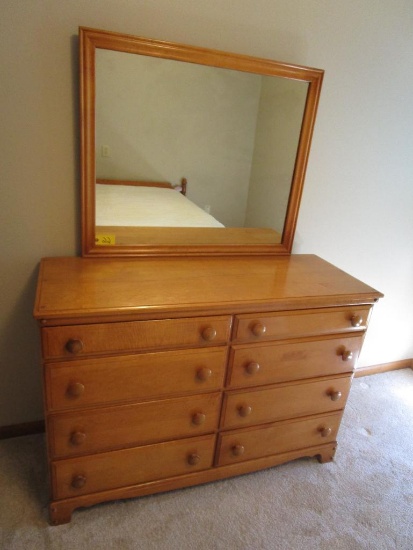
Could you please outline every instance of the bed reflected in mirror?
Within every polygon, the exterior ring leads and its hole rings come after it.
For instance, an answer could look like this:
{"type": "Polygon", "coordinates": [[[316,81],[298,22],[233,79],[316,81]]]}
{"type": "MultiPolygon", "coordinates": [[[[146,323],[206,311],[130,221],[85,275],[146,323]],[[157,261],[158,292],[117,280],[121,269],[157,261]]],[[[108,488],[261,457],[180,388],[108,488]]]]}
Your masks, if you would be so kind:
{"type": "Polygon", "coordinates": [[[184,177],[180,185],[174,186],[168,182],[154,182],[130,180],[117,180],[97,179],[95,192],[96,204],[96,243],[100,245],[113,246],[134,246],[144,235],[152,243],[154,227],[156,230],[156,242],[167,244],[180,244],[185,239],[192,244],[222,242],[222,229],[227,229],[225,236],[235,242],[241,238],[243,243],[247,237],[251,243],[264,243],[268,244],[281,242],[281,234],[271,228],[253,229],[245,229],[227,228],[209,213],[186,198],[187,181],[184,177]]]}

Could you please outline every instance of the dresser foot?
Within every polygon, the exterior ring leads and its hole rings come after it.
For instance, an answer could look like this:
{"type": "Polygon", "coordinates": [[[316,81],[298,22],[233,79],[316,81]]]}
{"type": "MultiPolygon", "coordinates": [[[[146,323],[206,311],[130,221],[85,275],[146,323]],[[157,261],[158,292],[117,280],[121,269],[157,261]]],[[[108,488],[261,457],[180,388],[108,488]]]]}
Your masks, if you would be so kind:
{"type": "Polygon", "coordinates": [[[60,503],[54,502],[49,505],[49,513],[50,523],[55,526],[71,522],[72,513],[74,508],[70,506],[65,503],[60,503]]]}
{"type": "Polygon", "coordinates": [[[316,455],[316,457],[319,463],[325,463],[333,461],[335,454],[337,446],[335,444],[328,447],[316,455]]]}

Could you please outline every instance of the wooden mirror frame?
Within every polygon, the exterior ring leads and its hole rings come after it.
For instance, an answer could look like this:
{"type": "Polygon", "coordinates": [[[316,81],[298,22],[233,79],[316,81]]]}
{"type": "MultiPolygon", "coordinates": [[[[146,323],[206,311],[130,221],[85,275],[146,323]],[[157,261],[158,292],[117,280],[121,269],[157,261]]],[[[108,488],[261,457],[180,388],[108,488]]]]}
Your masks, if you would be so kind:
{"type": "Polygon", "coordinates": [[[203,255],[286,255],[291,253],[309,153],[324,71],[316,69],[282,63],[270,60],[150,39],[80,27],[79,31],[80,43],[81,166],[82,190],[82,257],[113,257],[203,255]],[[214,243],[205,238],[206,231],[201,228],[185,228],[189,238],[180,244],[173,243],[167,244],[161,234],[171,228],[141,228],[142,242],[132,246],[99,246],[95,244],[95,194],[96,172],[95,142],[95,54],[97,48],[112,50],[248,72],[263,75],[275,76],[307,82],[308,90],[302,125],[281,243],[257,243],[257,230],[248,227],[241,231],[236,228],[222,228],[220,239],[214,243]]]}

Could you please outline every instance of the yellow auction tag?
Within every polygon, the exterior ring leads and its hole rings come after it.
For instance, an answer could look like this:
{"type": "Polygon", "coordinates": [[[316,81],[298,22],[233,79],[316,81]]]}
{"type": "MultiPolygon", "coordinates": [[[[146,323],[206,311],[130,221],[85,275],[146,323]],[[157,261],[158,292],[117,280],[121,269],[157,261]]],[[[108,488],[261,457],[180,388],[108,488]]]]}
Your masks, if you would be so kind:
{"type": "Polygon", "coordinates": [[[95,242],[97,245],[101,245],[108,246],[115,245],[116,238],[115,235],[111,234],[110,235],[106,234],[99,234],[95,235],[95,242]]]}

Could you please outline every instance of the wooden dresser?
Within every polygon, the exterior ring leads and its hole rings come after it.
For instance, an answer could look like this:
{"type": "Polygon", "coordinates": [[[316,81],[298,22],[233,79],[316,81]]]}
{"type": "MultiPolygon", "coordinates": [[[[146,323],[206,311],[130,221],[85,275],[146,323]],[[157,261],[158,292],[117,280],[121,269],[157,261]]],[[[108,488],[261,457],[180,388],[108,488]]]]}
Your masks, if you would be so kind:
{"type": "Polygon", "coordinates": [[[332,460],[336,447],[337,434],[350,387],[353,372],[374,303],[382,294],[313,255],[295,255],[278,257],[127,259],[50,258],[42,260],[34,315],[41,327],[45,409],[51,488],[50,516],[54,525],[70,521],[73,509],[113,499],[129,498],[243,474],[305,456],[315,456],[322,462],[332,460]]]}

